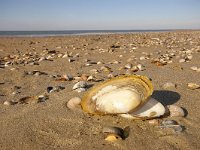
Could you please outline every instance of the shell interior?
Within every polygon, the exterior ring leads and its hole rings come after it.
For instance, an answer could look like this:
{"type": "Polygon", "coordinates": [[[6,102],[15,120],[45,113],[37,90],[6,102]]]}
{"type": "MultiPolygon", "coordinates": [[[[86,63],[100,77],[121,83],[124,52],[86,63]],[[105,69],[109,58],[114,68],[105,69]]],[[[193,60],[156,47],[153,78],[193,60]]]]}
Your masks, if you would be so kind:
{"type": "Polygon", "coordinates": [[[153,87],[151,82],[148,78],[144,76],[134,75],[130,75],[128,76],[123,76],[117,77],[102,83],[96,86],[91,89],[84,95],[82,100],[81,103],[82,109],[86,112],[93,114],[118,114],[131,113],[137,110],[143,105],[144,105],[149,98],[152,94],[153,90],[153,87]]]}

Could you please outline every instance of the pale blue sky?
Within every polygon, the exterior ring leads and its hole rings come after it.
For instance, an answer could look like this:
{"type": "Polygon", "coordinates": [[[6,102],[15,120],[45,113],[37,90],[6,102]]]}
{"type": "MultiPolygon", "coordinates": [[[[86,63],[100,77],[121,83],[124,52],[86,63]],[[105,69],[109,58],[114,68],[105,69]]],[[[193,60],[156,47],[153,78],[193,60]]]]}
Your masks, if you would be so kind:
{"type": "Polygon", "coordinates": [[[200,29],[200,0],[0,0],[0,30],[92,30],[99,29],[103,30],[107,29],[130,29],[134,30],[141,29],[200,29]]]}

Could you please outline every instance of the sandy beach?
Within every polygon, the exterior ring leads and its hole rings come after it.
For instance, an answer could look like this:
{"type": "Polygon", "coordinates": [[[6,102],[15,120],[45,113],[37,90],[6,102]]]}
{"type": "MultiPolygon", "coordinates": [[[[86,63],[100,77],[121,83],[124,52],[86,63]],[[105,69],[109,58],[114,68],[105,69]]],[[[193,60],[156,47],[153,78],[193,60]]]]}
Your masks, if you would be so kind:
{"type": "Polygon", "coordinates": [[[194,83],[200,86],[200,31],[172,31],[170,32],[160,32],[96,35],[88,35],[41,37],[0,37],[0,135],[0,149],[4,150],[17,149],[15,150],[30,149],[59,149],[80,150],[105,149],[114,150],[118,149],[127,150],[133,149],[142,150],[148,149],[153,150],[158,150],[162,149],[171,150],[196,150],[200,149],[200,129],[199,131],[200,119],[199,113],[200,105],[200,88],[192,89],[188,88],[188,83],[194,83]],[[158,118],[160,121],[165,120],[174,120],[184,127],[184,130],[179,133],[172,132],[149,124],[149,120],[137,120],[135,121],[122,118],[118,116],[105,116],[91,115],[79,110],[73,111],[66,107],[66,103],[72,98],[77,96],[82,97],[85,92],[78,92],[72,89],[75,83],[81,80],[86,80],[89,76],[94,79],[86,82],[92,86],[114,77],[125,74],[132,74],[145,75],[151,79],[154,86],[154,92],[152,96],[166,106],[174,104],[184,108],[186,115],[185,117],[169,117],[169,116],[158,118]],[[105,141],[102,129],[107,126],[115,126],[123,128],[129,125],[130,131],[128,138],[114,142],[105,141]],[[55,91],[48,93],[47,87],[58,87],[55,91]],[[34,98],[43,95],[42,102],[34,101],[34,98]],[[168,83],[172,83],[175,85],[167,88],[162,86],[168,83]],[[35,97],[30,101],[23,100],[27,97],[35,97]]]}

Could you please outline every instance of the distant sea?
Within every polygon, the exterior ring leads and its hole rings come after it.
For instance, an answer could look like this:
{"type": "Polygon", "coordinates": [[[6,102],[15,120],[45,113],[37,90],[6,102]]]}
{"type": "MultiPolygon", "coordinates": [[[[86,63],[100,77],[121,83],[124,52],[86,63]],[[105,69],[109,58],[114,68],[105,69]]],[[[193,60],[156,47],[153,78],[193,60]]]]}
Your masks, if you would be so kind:
{"type": "Polygon", "coordinates": [[[130,33],[147,32],[161,32],[170,31],[168,30],[64,30],[62,31],[0,31],[0,36],[14,36],[25,37],[34,37],[57,36],[75,35],[85,35],[98,34],[96,35],[103,34],[107,34],[124,33],[130,33]]]}

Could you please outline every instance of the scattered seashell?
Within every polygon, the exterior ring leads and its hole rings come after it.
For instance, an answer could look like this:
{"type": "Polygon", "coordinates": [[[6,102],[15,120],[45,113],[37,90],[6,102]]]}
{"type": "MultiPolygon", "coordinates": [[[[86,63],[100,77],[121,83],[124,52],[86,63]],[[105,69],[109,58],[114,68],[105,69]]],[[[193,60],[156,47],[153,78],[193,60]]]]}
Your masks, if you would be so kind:
{"type": "Polygon", "coordinates": [[[147,59],[143,56],[142,56],[138,59],[143,60],[147,59]]]}
{"type": "Polygon", "coordinates": [[[186,61],[185,59],[181,59],[180,58],[179,63],[182,63],[186,61]]]}
{"type": "Polygon", "coordinates": [[[48,87],[47,88],[47,92],[49,93],[53,92],[53,88],[54,87],[50,86],[48,87]]]}
{"type": "Polygon", "coordinates": [[[174,132],[179,134],[185,130],[185,127],[181,125],[177,124],[172,124],[170,125],[171,124],[168,125],[156,126],[162,129],[169,128],[169,129],[173,129],[174,132]]]}
{"type": "Polygon", "coordinates": [[[129,63],[125,65],[125,69],[131,69],[132,68],[132,64],[129,63]]]}
{"type": "Polygon", "coordinates": [[[101,80],[97,79],[93,76],[89,76],[87,79],[87,81],[93,81],[97,82],[101,80]]]}
{"type": "Polygon", "coordinates": [[[192,70],[195,71],[199,70],[198,69],[198,67],[194,66],[193,66],[189,68],[192,70]]]}
{"type": "Polygon", "coordinates": [[[44,102],[49,99],[49,96],[45,94],[43,95],[39,95],[38,98],[38,102],[44,102]]]}
{"type": "Polygon", "coordinates": [[[200,87],[200,85],[199,85],[195,83],[188,83],[187,85],[189,89],[196,90],[194,89],[199,89],[200,87]]]}
{"type": "Polygon", "coordinates": [[[18,103],[19,102],[7,101],[6,101],[2,104],[9,106],[10,105],[14,105],[18,103]]]}
{"type": "Polygon", "coordinates": [[[70,63],[75,61],[75,59],[70,58],[69,57],[68,62],[70,62],[70,63]]]}
{"type": "Polygon", "coordinates": [[[124,132],[122,128],[116,127],[104,127],[102,132],[105,134],[114,134],[120,136],[118,137],[123,137],[123,132],[124,132]]]}
{"type": "Polygon", "coordinates": [[[65,87],[63,86],[55,86],[55,89],[54,87],[53,91],[58,92],[65,89],[65,87]]]}
{"type": "Polygon", "coordinates": [[[183,109],[180,107],[176,105],[168,105],[167,108],[168,108],[170,117],[184,117],[186,115],[183,109]]]}
{"type": "Polygon", "coordinates": [[[177,125],[178,123],[174,120],[164,120],[160,123],[165,126],[172,125],[177,125]]]}
{"type": "Polygon", "coordinates": [[[104,127],[102,132],[103,132],[105,136],[105,140],[113,142],[112,141],[120,140],[118,139],[123,139],[123,140],[127,138],[129,135],[130,131],[130,127],[128,126],[123,129],[118,127],[104,127]]]}
{"type": "Polygon", "coordinates": [[[97,63],[98,65],[103,63],[99,61],[97,63]]]}
{"type": "Polygon", "coordinates": [[[105,139],[106,141],[113,142],[118,140],[122,138],[121,137],[117,135],[113,134],[111,134],[107,135],[107,137],[105,139]]]}
{"type": "Polygon", "coordinates": [[[14,95],[21,93],[21,91],[16,91],[12,92],[13,96],[14,95]]]}
{"type": "Polygon", "coordinates": [[[174,126],[173,128],[176,133],[180,133],[184,131],[185,129],[185,127],[181,125],[176,125],[178,126],[174,126]]]}
{"type": "Polygon", "coordinates": [[[176,84],[171,82],[169,82],[165,83],[162,87],[164,88],[162,89],[167,89],[176,88],[177,85],[176,84]]]}
{"type": "Polygon", "coordinates": [[[81,88],[87,88],[88,84],[87,86],[87,82],[83,81],[81,81],[79,82],[74,85],[72,89],[75,90],[81,88]]]}
{"type": "Polygon", "coordinates": [[[66,58],[70,56],[68,54],[64,54],[62,57],[62,58],[66,58]]]}
{"type": "Polygon", "coordinates": [[[139,70],[137,66],[133,66],[131,69],[131,71],[136,72],[139,70]]]}
{"type": "Polygon", "coordinates": [[[140,64],[138,64],[137,67],[140,71],[144,71],[145,70],[144,65],[140,64]]]}
{"type": "Polygon", "coordinates": [[[74,97],[70,99],[67,103],[67,107],[72,110],[74,110],[78,108],[80,108],[81,98],[77,97],[74,97]]]}
{"type": "Polygon", "coordinates": [[[188,55],[190,56],[187,56],[187,60],[192,60],[193,56],[192,55],[188,55]]]}
{"type": "Polygon", "coordinates": [[[92,66],[92,64],[90,63],[86,63],[85,66],[92,66]]]}

